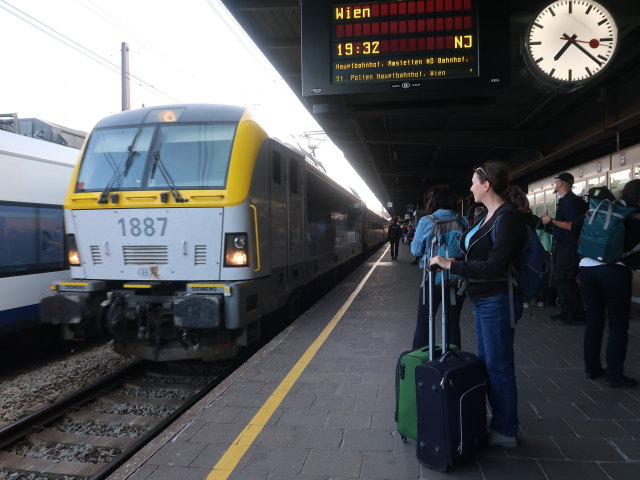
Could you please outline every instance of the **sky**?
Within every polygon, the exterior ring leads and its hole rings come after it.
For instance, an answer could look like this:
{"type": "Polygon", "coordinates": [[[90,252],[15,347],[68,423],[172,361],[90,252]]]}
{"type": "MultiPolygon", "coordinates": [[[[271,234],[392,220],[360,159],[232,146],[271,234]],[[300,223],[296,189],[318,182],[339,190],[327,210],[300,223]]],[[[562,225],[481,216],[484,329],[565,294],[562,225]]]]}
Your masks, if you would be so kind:
{"type": "MultiPolygon", "coordinates": [[[[0,59],[3,72],[0,78],[0,113],[17,113],[20,118],[34,117],[88,133],[99,119],[121,110],[121,44],[126,41],[129,49],[130,90],[131,108],[179,103],[216,103],[246,106],[253,111],[258,121],[270,135],[288,143],[309,147],[305,134],[322,131],[317,123],[219,0],[61,0],[0,0],[0,27],[3,37],[0,59]]],[[[311,145],[319,145],[315,153],[329,175],[345,187],[355,189],[371,209],[381,212],[381,205],[333,143],[322,135],[313,134],[311,145]]]]}

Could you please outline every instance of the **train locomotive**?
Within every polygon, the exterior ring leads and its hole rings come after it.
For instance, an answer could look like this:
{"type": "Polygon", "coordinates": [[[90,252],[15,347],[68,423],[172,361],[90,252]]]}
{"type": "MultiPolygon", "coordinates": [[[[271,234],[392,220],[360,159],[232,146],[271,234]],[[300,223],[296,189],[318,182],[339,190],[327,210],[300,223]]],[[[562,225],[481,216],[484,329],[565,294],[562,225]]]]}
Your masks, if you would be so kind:
{"type": "Polygon", "coordinates": [[[220,105],[190,104],[137,109],[116,114],[101,120],[87,139],[67,193],[64,210],[71,280],[54,282],[51,295],[41,301],[42,322],[62,325],[66,332],[82,336],[87,329],[100,328],[113,337],[116,352],[156,361],[191,359],[213,360],[234,357],[240,348],[259,340],[264,316],[296,301],[301,290],[322,276],[353,263],[384,241],[384,219],[308,162],[301,151],[269,137],[245,108],[220,105]]]}

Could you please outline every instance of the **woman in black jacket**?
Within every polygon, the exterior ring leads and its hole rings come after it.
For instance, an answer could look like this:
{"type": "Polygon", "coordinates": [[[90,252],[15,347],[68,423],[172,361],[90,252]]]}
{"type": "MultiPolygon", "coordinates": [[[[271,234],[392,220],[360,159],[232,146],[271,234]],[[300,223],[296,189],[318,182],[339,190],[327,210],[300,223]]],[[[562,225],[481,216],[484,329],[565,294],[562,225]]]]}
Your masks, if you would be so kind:
{"type": "Polygon", "coordinates": [[[477,355],[485,366],[487,377],[487,393],[492,412],[488,444],[512,448],[517,446],[518,419],[517,414],[517,394],[513,348],[514,330],[512,323],[522,315],[521,298],[514,302],[515,318],[511,318],[508,283],[506,277],[511,264],[517,265],[526,239],[525,223],[517,210],[507,199],[510,179],[509,169],[502,162],[490,161],[474,170],[471,189],[475,201],[485,205],[487,212],[473,227],[465,232],[461,240],[463,255],[455,258],[434,257],[430,262],[468,280],[466,292],[471,301],[476,324],[477,355]]]}

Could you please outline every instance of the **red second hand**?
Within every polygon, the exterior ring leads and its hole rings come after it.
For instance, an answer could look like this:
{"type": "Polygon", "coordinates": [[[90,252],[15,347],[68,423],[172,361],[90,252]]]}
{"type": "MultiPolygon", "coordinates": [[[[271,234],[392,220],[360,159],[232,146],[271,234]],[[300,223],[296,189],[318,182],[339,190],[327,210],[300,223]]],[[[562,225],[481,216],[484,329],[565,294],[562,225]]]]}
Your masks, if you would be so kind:
{"type": "Polygon", "coordinates": [[[562,40],[570,41],[572,42],[576,42],[587,43],[592,48],[597,48],[600,46],[600,42],[596,39],[592,39],[589,41],[574,39],[572,39],[568,37],[561,37],[562,40]]]}

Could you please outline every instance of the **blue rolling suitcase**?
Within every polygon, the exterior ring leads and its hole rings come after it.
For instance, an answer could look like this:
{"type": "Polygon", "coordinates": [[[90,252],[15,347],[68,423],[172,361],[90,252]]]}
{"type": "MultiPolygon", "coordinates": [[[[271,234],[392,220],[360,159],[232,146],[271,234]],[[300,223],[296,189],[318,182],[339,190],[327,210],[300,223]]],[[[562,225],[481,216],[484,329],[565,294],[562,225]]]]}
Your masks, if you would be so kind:
{"type": "MultiPolygon", "coordinates": [[[[483,365],[475,355],[467,352],[450,350],[444,352],[441,357],[417,366],[415,372],[417,416],[417,437],[416,454],[419,461],[428,467],[444,471],[455,465],[473,457],[477,450],[485,443],[487,434],[485,373],[483,365]]],[[[430,326],[430,346],[433,344],[432,326],[430,326]]],[[[442,312],[444,327],[446,320],[446,308],[442,312]]],[[[444,328],[442,345],[446,345],[444,328]]],[[[440,283],[444,291],[445,281],[440,283]]]]}

